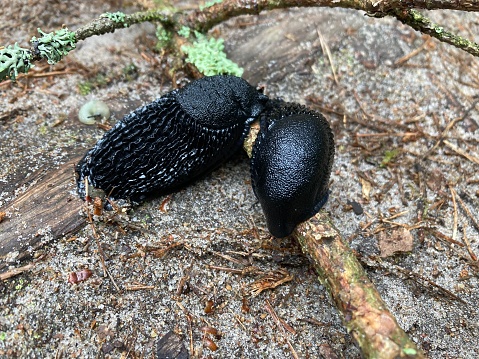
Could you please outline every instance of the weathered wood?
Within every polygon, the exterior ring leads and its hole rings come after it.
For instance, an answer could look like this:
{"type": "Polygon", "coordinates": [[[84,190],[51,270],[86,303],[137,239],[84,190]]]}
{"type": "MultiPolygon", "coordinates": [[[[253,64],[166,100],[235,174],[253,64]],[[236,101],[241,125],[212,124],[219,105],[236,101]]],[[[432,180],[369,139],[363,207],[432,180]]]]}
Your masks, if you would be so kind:
{"type": "Polygon", "coordinates": [[[74,192],[74,165],[79,161],[80,157],[75,157],[55,170],[47,171],[43,169],[39,170],[31,176],[28,181],[32,186],[6,206],[0,212],[5,212],[6,216],[0,223],[0,271],[7,265],[30,257],[33,252],[47,242],[78,230],[86,224],[84,218],[79,214],[82,202],[74,192]]]}

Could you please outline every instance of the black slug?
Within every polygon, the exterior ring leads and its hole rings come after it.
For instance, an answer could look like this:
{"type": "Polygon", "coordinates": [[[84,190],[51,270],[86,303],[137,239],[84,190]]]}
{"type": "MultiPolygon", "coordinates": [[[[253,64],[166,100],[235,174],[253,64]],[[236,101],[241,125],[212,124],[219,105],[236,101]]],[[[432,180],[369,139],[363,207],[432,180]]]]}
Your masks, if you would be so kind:
{"type": "Polygon", "coordinates": [[[86,195],[85,180],[93,187],[104,191],[110,198],[130,200],[137,203],[141,202],[149,195],[157,195],[169,193],[187,184],[212,171],[239,149],[247,132],[249,125],[263,110],[267,97],[253,87],[244,80],[238,77],[218,75],[199,79],[178,90],[173,91],[127,115],[110,130],[97,143],[84,157],[76,167],[79,196],[84,199],[86,195]]]}
{"type": "Polygon", "coordinates": [[[298,104],[286,103],[279,100],[272,100],[261,117],[260,132],[254,146],[251,163],[251,173],[253,190],[260,203],[266,218],[268,229],[273,236],[280,238],[290,235],[298,224],[312,217],[327,201],[329,192],[328,185],[334,154],[334,137],[328,122],[321,114],[298,104]]]}

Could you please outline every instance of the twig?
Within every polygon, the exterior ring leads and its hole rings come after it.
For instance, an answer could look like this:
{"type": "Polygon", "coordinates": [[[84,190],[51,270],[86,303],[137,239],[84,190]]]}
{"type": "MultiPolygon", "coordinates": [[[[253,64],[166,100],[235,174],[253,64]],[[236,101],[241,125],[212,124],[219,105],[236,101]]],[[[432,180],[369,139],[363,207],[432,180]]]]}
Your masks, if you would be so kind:
{"type": "Polygon", "coordinates": [[[188,325],[188,330],[190,345],[190,355],[193,356],[194,352],[194,346],[192,328],[192,316],[189,312],[183,305],[181,302],[177,301],[176,302],[177,306],[181,308],[187,319],[188,325]]]}
{"type": "Polygon", "coordinates": [[[431,42],[431,38],[430,38],[426,41],[419,47],[402,57],[394,62],[394,66],[398,67],[399,66],[403,64],[412,58],[417,55],[421,52],[428,47],[431,42]]]}
{"type": "Polygon", "coordinates": [[[321,47],[324,55],[325,54],[326,54],[329,61],[335,84],[339,87],[339,82],[337,77],[331,52],[329,47],[327,43],[319,30],[320,29],[317,29],[317,33],[319,38],[321,47]]]}
{"type": "Polygon", "coordinates": [[[261,11],[297,7],[333,7],[348,8],[365,11],[370,15],[376,17],[393,16],[405,24],[415,29],[468,52],[475,56],[479,56],[479,45],[445,30],[415,10],[410,10],[411,6],[430,9],[452,9],[474,11],[479,11],[479,2],[470,2],[463,4],[455,0],[416,0],[411,2],[399,0],[381,1],[369,0],[365,1],[361,0],[284,0],[280,1],[266,0],[225,0],[220,3],[199,10],[173,12],[167,9],[150,10],[127,15],[122,13],[114,14],[105,14],[72,32],[65,28],[49,34],[41,32],[42,37],[38,39],[34,38],[30,49],[19,48],[18,45],[0,48],[0,81],[10,77],[14,80],[19,73],[26,73],[30,70],[32,62],[48,58],[49,63],[53,64],[59,61],[75,48],[76,43],[89,37],[113,32],[118,29],[123,29],[135,24],[148,21],[161,23],[164,29],[174,34],[184,26],[197,30],[204,33],[216,25],[233,17],[244,15],[258,15],[261,11]],[[42,46],[49,46],[47,51],[42,46]],[[51,52],[57,55],[52,57],[51,52]]]}
{"type": "Polygon", "coordinates": [[[470,161],[476,164],[479,164],[479,157],[469,153],[460,148],[447,140],[444,140],[443,143],[453,151],[469,160],[470,161]]]}
{"type": "Polygon", "coordinates": [[[2,281],[13,277],[23,273],[33,268],[35,265],[34,263],[30,263],[30,264],[20,267],[9,270],[3,273],[0,273],[0,280],[2,280],[2,281]]]}
{"type": "Polygon", "coordinates": [[[411,271],[402,267],[386,262],[382,261],[377,257],[374,261],[367,258],[363,258],[368,265],[374,267],[379,267],[394,273],[396,271],[401,273],[407,276],[407,277],[415,279],[417,283],[422,284],[425,288],[429,285],[436,288],[440,292],[445,296],[453,299],[465,305],[470,305],[455,294],[431,280],[417,273],[411,271]],[[421,281],[425,283],[424,285],[421,281]]]}
{"type": "Polygon", "coordinates": [[[460,196],[457,196],[459,203],[471,220],[476,230],[479,231],[479,224],[476,219],[472,214],[468,207],[466,205],[463,201],[460,196]]]}
{"type": "Polygon", "coordinates": [[[280,319],[276,313],[268,300],[266,300],[265,308],[267,312],[271,315],[272,318],[278,328],[282,333],[284,338],[286,341],[291,352],[293,358],[298,359],[300,358],[291,343],[287,335],[286,336],[285,328],[291,333],[294,335],[296,332],[293,328],[286,323],[281,318],[280,319]]]}
{"type": "Polygon", "coordinates": [[[429,232],[437,238],[444,240],[447,242],[460,246],[460,247],[464,247],[464,244],[455,240],[452,238],[434,229],[427,229],[428,233],[429,232]]]}
{"type": "Polygon", "coordinates": [[[403,23],[422,33],[432,36],[443,42],[447,43],[467,52],[475,56],[479,56],[479,45],[471,41],[447,31],[442,27],[432,21],[417,11],[415,10],[406,10],[397,8],[398,9],[391,10],[390,14],[403,23]]]}
{"type": "Polygon", "coordinates": [[[133,282],[133,283],[125,285],[125,290],[130,291],[146,290],[150,290],[155,288],[155,286],[151,285],[147,285],[137,282],[133,282]]]}
{"type": "Polygon", "coordinates": [[[454,214],[453,221],[453,227],[452,238],[455,242],[457,239],[457,231],[458,221],[457,204],[455,199],[456,193],[455,195],[455,191],[452,186],[453,185],[449,185],[449,188],[450,190],[453,203],[454,214]]]}
{"type": "Polygon", "coordinates": [[[466,245],[467,250],[470,256],[473,261],[477,261],[477,257],[473,251],[471,247],[470,243],[467,237],[466,230],[466,223],[464,223],[463,228],[463,239],[466,245]]]}
{"type": "Polygon", "coordinates": [[[91,213],[87,205],[85,205],[85,209],[87,213],[88,221],[92,229],[93,235],[98,248],[98,252],[100,257],[100,263],[101,263],[104,274],[108,275],[114,286],[119,293],[121,292],[120,288],[117,286],[116,282],[111,274],[108,270],[105,263],[105,256],[100,242],[98,232],[97,234],[96,229],[93,220],[91,216],[91,213]]]}

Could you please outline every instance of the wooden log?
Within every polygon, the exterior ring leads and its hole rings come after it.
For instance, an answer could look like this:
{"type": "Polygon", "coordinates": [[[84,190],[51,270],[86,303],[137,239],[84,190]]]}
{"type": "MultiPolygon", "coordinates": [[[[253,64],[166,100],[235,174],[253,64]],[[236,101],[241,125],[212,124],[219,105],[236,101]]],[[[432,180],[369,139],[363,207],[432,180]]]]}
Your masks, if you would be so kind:
{"type": "Polygon", "coordinates": [[[76,156],[57,169],[49,171],[44,169],[38,170],[27,180],[32,186],[0,210],[6,214],[0,224],[0,271],[8,265],[31,257],[33,252],[47,242],[79,230],[87,223],[80,214],[82,202],[74,192],[74,166],[82,157],[76,156]]]}

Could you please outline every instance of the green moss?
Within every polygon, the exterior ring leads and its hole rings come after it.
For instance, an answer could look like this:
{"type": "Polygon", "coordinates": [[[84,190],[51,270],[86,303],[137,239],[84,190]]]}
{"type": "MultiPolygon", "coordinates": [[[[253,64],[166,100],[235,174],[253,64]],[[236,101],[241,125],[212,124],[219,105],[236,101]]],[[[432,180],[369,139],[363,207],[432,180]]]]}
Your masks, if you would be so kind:
{"type": "Polygon", "coordinates": [[[23,289],[24,283],[25,282],[24,279],[20,279],[19,278],[18,283],[15,287],[15,290],[19,291],[19,290],[23,289]]]}
{"type": "Polygon", "coordinates": [[[385,167],[391,162],[399,155],[400,151],[398,149],[394,149],[392,150],[386,150],[384,154],[384,156],[381,162],[380,167],[385,167]]]}
{"type": "Polygon", "coordinates": [[[58,62],[66,55],[75,48],[76,40],[75,33],[70,31],[66,28],[49,33],[45,33],[40,29],[38,27],[38,32],[43,36],[39,38],[33,37],[30,42],[41,57],[47,59],[49,64],[54,64],[58,62]]]}
{"type": "MultiPolygon", "coordinates": [[[[38,133],[39,131],[40,135],[46,135],[48,132],[48,128],[49,128],[47,124],[45,123],[46,124],[42,124],[38,129],[38,133]]],[[[17,290],[17,287],[16,288],[17,290]]]]}
{"type": "Polygon", "coordinates": [[[157,49],[159,50],[167,48],[170,45],[171,41],[171,33],[167,31],[160,24],[157,28],[156,35],[158,42],[156,46],[157,49]]]}
{"type": "Polygon", "coordinates": [[[78,89],[80,94],[83,95],[87,95],[93,90],[99,88],[105,87],[112,82],[112,80],[110,76],[106,74],[99,74],[94,77],[93,78],[83,82],[78,83],[78,89]]]}
{"type": "Polygon", "coordinates": [[[31,64],[31,53],[28,49],[20,48],[16,42],[13,47],[10,45],[0,50],[0,81],[4,80],[8,77],[14,82],[19,73],[27,73],[29,69],[33,67],[31,64]]]}
{"type": "Polygon", "coordinates": [[[81,82],[77,85],[79,93],[84,96],[88,95],[92,90],[92,83],[89,81],[84,81],[86,82],[81,82]]]}
{"type": "Polygon", "coordinates": [[[182,46],[181,50],[185,52],[188,56],[186,61],[195,65],[198,70],[206,76],[210,76],[218,74],[229,74],[241,77],[243,73],[242,68],[232,61],[228,59],[226,54],[224,51],[224,40],[222,39],[209,38],[201,33],[195,31],[196,41],[190,46],[182,46]]]}
{"type": "Polygon", "coordinates": [[[0,332],[0,341],[5,341],[7,334],[6,336],[6,332],[0,332]]]}
{"type": "Polygon", "coordinates": [[[132,63],[129,63],[131,64],[125,66],[122,70],[122,73],[125,80],[128,81],[134,80],[138,75],[138,69],[136,65],[132,63]]]}
{"type": "Polygon", "coordinates": [[[222,2],[224,0],[213,0],[211,1],[206,1],[204,5],[200,5],[199,8],[202,11],[206,8],[210,7],[214,5],[222,2]]]}

